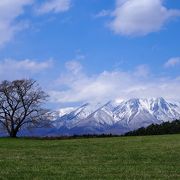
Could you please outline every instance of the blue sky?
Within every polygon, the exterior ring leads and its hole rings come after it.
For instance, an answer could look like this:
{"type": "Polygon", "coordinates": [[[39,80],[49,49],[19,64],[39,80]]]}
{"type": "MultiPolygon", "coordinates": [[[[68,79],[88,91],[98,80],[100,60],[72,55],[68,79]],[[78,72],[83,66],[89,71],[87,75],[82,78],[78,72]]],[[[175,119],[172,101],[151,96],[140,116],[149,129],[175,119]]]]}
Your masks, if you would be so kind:
{"type": "Polygon", "coordinates": [[[14,0],[1,0],[0,5],[0,80],[6,79],[10,80],[22,78],[35,78],[51,96],[51,102],[53,107],[67,106],[71,106],[78,103],[83,103],[87,101],[106,101],[112,99],[122,99],[134,97],[148,97],[163,96],[166,98],[180,100],[179,94],[180,90],[180,2],[169,0],[111,0],[109,1],[99,0],[14,0]]]}

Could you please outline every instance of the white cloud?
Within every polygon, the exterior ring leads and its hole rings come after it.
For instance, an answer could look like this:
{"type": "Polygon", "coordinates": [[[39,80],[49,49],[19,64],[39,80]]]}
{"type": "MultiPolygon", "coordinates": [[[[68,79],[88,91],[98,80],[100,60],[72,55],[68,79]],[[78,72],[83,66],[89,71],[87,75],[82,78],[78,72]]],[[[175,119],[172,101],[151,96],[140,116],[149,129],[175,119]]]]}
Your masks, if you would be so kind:
{"type": "Polygon", "coordinates": [[[1,0],[0,3],[0,46],[2,46],[6,43],[10,41],[14,36],[16,32],[24,28],[26,26],[21,22],[15,22],[16,18],[23,14],[24,10],[24,7],[31,4],[34,1],[32,0],[1,0]]]}
{"type": "Polygon", "coordinates": [[[111,14],[111,11],[109,10],[103,10],[101,11],[94,16],[96,18],[103,17],[107,16],[111,14]]]}
{"type": "Polygon", "coordinates": [[[148,66],[144,64],[142,65],[140,65],[135,68],[135,72],[134,75],[138,77],[146,77],[150,74],[150,70],[148,66]]]}
{"type": "Polygon", "coordinates": [[[53,61],[51,60],[40,62],[35,61],[27,59],[25,60],[20,61],[9,59],[7,59],[0,62],[0,80],[7,79],[9,80],[21,78],[28,78],[32,76],[33,74],[37,74],[53,66],[53,61]]]}
{"type": "Polygon", "coordinates": [[[78,74],[82,69],[82,65],[77,61],[75,60],[71,60],[73,61],[68,61],[65,65],[67,70],[68,70],[74,74],[78,74]]]}
{"type": "Polygon", "coordinates": [[[150,33],[158,31],[163,28],[164,25],[170,20],[175,17],[176,17],[180,16],[180,10],[168,9],[163,5],[164,0],[117,0],[116,7],[116,8],[113,13],[114,20],[113,18],[112,22],[108,26],[117,34],[119,34],[129,36],[141,36],[146,35],[150,33]]]}
{"type": "Polygon", "coordinates": [[[175,58],[170,58],[164,65],[165,68],[175,67],[176,66],[180,66],[180,57],[173,57],[175,58]]]}
{"type": "MultiPolygon", "coordinates": [[[[92,102],[92,101],[97,102],[103,102],[116,99],[125,99],[137,97],[159,97],[161,96],[168,99],[180,99],[179,95],[180,89],[180,77],[172,79],[164,77],[162,78],[154,77],[150,74],[149,70],[144,72],[139,71],[138,67],[133,71],[126,72],[118,71],[105,71],[99,74],[89,76],[81,71],[75,74],[73,68],[71,73],[68,68],[68,72],[64,74],[61,74],[60,78],[56,82],[62,90],[53,90],[50,92],[52,99],[52,101],[57,102],[63,103],[92,102]],[[138,76],[137,72],[141,72],[138,76]],[[146,75],[148,71],[148,76],[146,75]]],[[[144,66],[138,66],[143,67],[144,66]]]]}
{"type": "Polygon", "coordinates": [[[42,4],[38,7],[36,9],[36,13],[40,15],[52,12],[54,13],[58,13],[68,11],[70,9],[71,5],[71,0],[47,0],[46,2],[42,4]]]}

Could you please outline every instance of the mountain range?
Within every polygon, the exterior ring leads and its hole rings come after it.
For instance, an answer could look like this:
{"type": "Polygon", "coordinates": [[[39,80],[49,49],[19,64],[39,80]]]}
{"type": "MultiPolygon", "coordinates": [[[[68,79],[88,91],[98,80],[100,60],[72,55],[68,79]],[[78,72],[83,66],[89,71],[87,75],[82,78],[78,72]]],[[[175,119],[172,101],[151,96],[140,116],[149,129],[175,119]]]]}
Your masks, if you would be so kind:
{"type": "Polygon", "coordinates": [[[160,124],[168,121],[170,122],[180,118],[180,102],[176,102],[168,101],[163,98],[159,98],[143,99],[135,98],[124,101],[118,102],[114,101],[110,101],[105,104],[97,103],[99,104],[92,104],[88,103],[76,108],[69,108],[61,109],[55,113],[52,123],[53,127],[49,132],[48,130],[48,135],[71,135],[78,134],[76,135],[89,134],[103,134],[101,133],[110,134],[123,134],[130,131],[135,130],[141,127],[146,127],[152,124],[160,124]]]}

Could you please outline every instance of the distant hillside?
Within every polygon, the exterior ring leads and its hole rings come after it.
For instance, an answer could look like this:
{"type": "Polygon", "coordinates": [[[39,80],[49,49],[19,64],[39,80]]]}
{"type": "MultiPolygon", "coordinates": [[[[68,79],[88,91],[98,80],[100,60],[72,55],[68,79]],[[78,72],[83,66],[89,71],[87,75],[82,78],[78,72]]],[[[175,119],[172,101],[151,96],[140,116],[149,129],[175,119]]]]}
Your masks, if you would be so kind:
{"type": "Polygon", "coordinates": [[[126,133],[125,136],[131,136],[148,135],[156,135],[173,134],[180,134],[180,120],[176,120],[172,122],[165,122],[159,125],[155,124],[153,124],[145,128],[141,128],[137,130],[126,133]]]}

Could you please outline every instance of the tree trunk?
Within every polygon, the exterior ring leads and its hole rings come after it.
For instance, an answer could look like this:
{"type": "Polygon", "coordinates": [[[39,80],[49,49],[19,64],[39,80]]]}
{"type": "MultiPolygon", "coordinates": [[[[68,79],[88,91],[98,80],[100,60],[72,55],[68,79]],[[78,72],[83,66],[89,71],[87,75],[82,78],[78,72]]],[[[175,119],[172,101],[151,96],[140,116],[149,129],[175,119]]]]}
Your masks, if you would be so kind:
{"type": "Polygon", "coordinates": [[[11,131],[9,135],[10,135],[11,138],[16,138],[17,136],[17,132],[15,131],[11,131]]]}

